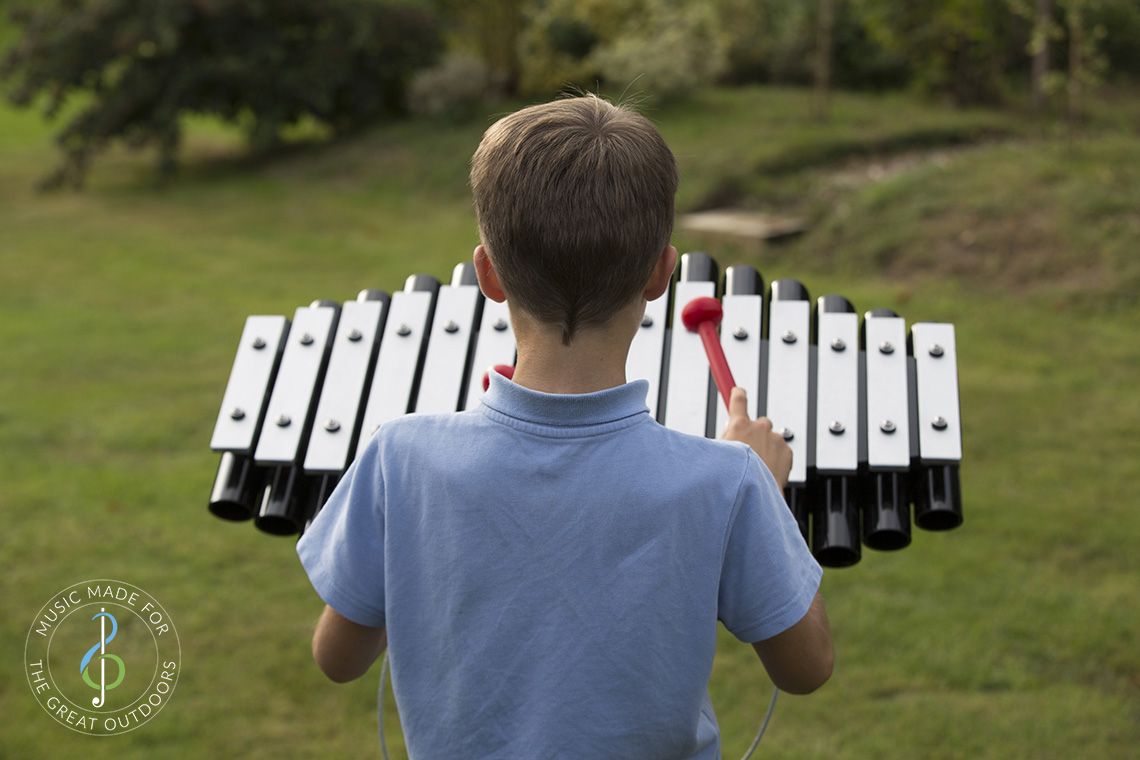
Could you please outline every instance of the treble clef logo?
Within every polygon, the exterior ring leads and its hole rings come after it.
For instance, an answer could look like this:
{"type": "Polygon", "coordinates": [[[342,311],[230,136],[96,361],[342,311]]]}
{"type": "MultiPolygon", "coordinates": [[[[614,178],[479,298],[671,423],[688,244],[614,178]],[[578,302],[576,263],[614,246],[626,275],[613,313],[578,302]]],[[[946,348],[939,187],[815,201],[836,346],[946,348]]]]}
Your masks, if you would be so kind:
{"type": "Polygon", "coordinates": [[[99,696],[92,699],[92,705],[96,707],[104,706],[106,699],[106,692],[118,687],[122,682],[125,676],[125,664],[119,656],[106,653],[106,647],[116,636],[118,627],[116,618],[102,607],[100,611],[93,616],[91,620],[100,619],[100,638],[99,643],[93,645],[84,655],[79,666],[83,681],[90,687],[99,691],[99,696]],[[98,684],[93,680],[88,672],[88,667],[92,659],[98,652],[99,658],[100,672],[98,684]],[[118,674],[113,682],[107,684],[106,675],[106,660],[112,660],[118,667],[118,674]],[[106,629],[106,622],[109,618],[111,625],[111,630],[108,636],[106,629]]]}

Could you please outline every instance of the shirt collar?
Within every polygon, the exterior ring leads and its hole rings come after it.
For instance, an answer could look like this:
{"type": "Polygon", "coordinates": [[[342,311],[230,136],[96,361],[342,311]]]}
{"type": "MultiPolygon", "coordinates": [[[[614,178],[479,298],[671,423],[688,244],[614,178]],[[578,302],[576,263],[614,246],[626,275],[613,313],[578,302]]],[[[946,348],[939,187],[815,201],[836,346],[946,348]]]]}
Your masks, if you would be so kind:
{"type": "Polygon", "coordinates": [[[551,394],[530,389],[513,382],[495,372],[490,372],[488,391],[482,396],[482,403],[487,410],[521,422],[554,427],[580,427],[605,425],[648,413],[646,401],[649,381],[641,379],[603,390],[580,394],[551,394]]]}

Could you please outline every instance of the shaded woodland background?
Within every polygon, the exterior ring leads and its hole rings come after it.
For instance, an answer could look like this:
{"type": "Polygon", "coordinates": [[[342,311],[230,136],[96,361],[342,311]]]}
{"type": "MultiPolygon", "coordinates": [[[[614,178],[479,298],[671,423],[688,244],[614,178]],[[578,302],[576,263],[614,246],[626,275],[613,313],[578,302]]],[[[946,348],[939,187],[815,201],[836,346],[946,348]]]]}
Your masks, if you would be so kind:
{"type": "Polygon", "coordinates": [[[503,98],[548,98],[568,90],[598,90],[644,103],[678,102],[711,85],[777,84],[814,86],[816,118],[827,118],[831,88],[862,90],[904,89],[949,101],[957,106],[1021,106],[1038,113],[1061,111],[1074,128],[1084,115],[1089,90],[1106,82],[1134,81],[1140,73],[1140,7],[1130,0],[825,0],[803,3],[780,0],[489,0],[475,3],[441,0],[397,4],[363,0],[316,3],[309,0],[52,0],[40,3],[5,0],[13,24],[0,71],[12,103],[67,117],[56,138],[65,160],[46,184],[81,184],[92,157],[113,142],[157,147],[161,171],[173,171],[187,116],[208,115],[242,128],[254,150],[279,146],[294,128],[308,126],[327,139],[411,113],[465,117],[503,98]]]}

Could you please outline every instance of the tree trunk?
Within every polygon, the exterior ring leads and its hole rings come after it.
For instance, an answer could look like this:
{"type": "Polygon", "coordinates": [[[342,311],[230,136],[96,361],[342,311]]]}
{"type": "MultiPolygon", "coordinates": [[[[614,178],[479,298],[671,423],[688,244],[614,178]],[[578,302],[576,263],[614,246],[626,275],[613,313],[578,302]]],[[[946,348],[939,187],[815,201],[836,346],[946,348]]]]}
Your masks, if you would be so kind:
{"type": "Polygon", "coordinates": [[[815,99],[815,109],[817,118],[825,119],[828,114],[831,84],[832,35],[834,20],[834,0],[819,0],[817,26],[817,34],[814,71],[815,99]]]}
{"type": "Polygon", "coordinates": [[[521,76],[521,63],[518,46],[523,26],[523,0],[488,0],[484,2],[459,5],[465,18],[465,26],[471,30],[475,37],[475,48],[486,66],[494,87],[498,90],[498,94],[510,96],[516,94],[521,76]]]}
{"type": "Polygon", "coordinates": [[[1032,72],[1031,76],[1032,102],[1034,110],[1039,111],[1043,109],[1046,103],[1046,90],[1045,81],[1049,68],[1049,43],[1050,29],[1052,22],[1052,0],[1036,0],[1036,13],[1032,41],[1032,72]]]}
{"type": "Polygon", "coordinates": [[[1084,63],[1082,57],[1084,50],[1082,9],[1079,5],[1074,3],[1068,8],[1067,19],[1069,42],[1069,62],[1066,93],[1066,115],[1071,135],[1075,128],[1081,92],[1081,86],[1085,75],[1084,70],[1084,63]]]}

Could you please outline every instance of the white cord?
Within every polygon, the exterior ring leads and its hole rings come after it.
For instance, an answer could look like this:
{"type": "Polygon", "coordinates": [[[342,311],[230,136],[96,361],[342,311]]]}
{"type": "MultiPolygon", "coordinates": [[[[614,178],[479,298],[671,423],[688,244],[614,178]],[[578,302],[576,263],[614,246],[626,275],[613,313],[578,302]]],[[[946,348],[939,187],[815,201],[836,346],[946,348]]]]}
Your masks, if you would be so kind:
{"type": "MultiPolygon", "coordinates": [[[[385,689],[388,673],[388,654],[386,650],[382,657],[378,695],[378,729],[381,751],[383,760],[390,760],[385,736],[383,706],[385,689]]],[[[743,756],[741,760],[749,760],[758,746],[765,733],[773,714],[779,692],[775,687],[768,708],[758,731],[751,744],[743,756]]]]}
{"type": "Polygon", "coordinates": [[[774,711],[779,691],[777,688],[773,687],[773,693],[768,708],[761,725],[753,741],[743,756],[741,760],[749,760],[761,741],[767,728],[774,711]]]}
{"type": "Polygon", "coordinates": [[[388,652],[385,651],[382,658],[378,696],[378,711],[379,737],[382,755],[383,760],[389,760],[389,757],[384,727],[384,719],[383,708],[385,688],[388,670],[388,652]]]}

